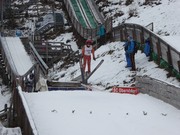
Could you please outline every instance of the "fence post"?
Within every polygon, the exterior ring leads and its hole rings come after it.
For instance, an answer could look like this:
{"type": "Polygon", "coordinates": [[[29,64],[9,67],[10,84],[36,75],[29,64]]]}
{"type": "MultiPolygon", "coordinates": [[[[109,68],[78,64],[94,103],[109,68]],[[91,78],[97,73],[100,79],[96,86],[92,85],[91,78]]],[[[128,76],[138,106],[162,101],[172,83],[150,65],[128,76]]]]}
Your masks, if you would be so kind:
{"type": "MultiPolygon", "coordinates": [[[[16,87],[14,90],[13,88],[12,102],[12,106],[14,107],[11,108],[12,110],[11,120],[9,124],[9,126],[13,125],[14,126],[15,110],[17,111],[17,106],[18,102],[16,93],[17,91],[16,87]],[[10,123],[11,123],[11,124],[10,125],[10,123]]],[[[18,127],[19,125],[18,124],[20,123],[17,123],[18,127]]],[[[17,115],[18,117],[18,114],[17,115]]]]}
{"type": "Polygon", "coordinates": [[[120,27],[120,41],[124,40],[123,39],[123,34],[122,27],[120,27]]]}
{"type": "MultiPolygon", "coordinates": [[[[9,119],[8,114],[8,108],[6,103],[4,106],[4,111],[6,114],[6,119],[8,120],[9,119]]],[[[8,124],[9,124],[9,123],[8,122],[8,124]]]]}
{"type": "MultiPolygon", "coordinates": [[[[85,30],[87,29],[82,29],[83,36],[84,34],[85,36],[85,30]]],[[[81,27],[81,26],[80,25],[80,27],[81,27]]]]}
{"type": "Polygon", "coordinates": [[[24,130],[23,130],[25,135],[28,135],[28,127],[27,123],[28,123],[27,117],[25,117],[26,112],[25,111],[23,108],[24,113],[23,114],[24,121],[23,119],[24,130]]]}
{"type": "MultiPolygon", "coordinates": [[[[111,41],[115,42],[116,40],[115,35],[115,31],[116,33],[115,29],[113,29],[112,34],[113,40],[111,41]]],[[[106,35],[106,34],[105,33],[105,35],[106,35]]]]}
{"type": "Polygon", "coordinates": [[[178,63],[179,73],[180,71],[180,61],[179,59],[178,63]]]}
{"type": "MultiPolygon", "coordinates": [[[[152,55],[153,49],[152,36],[151,31],[149,34],[150,46],[150,56],[149,61],[152,61],[153,60],[152,55]]],[[[143,41],[143,43],[144,43],[144,42],[143,41]]]]}
{"type": "Polygon", "coordinates": [[[13,90],[13,109],[12,107],[13,115],[12,117],[14,118],[12,118],[13,126],[17,126],[21,127],[22,126],[21,123],[21,117],[20,116],[21,114],[20,110],[21,106],[20,102],[20,98],[18,94],[18,89],[16,88],[14,89],[13,90]]]}
{"type": "Polygon", "coordinates": [[[140,39],[141,41],[139,42],[144,43],[144,32],[143,28],[141,28],[140,39]]]}
{"type": "Polygon", "coordinates": [[[135,23],[133,26],[133,38],[136,42],[137,40],[136,32],[135,27],[135,23]]]}
{"type": "Polygon", "coordinates": [[[45,42],[46,48],[46,63],[48,63],[48,44],[49,43],[45,42]]]}
{"type": "Polygon", "coordinates": [[[125,28],[124,32],[125,38],[124,36],[124,40],[128,40],[127,39],[128,34],[126,26],[124,23],[124,28],[125,28]]]}
{"type": "Polygon", "coordinates": [[[160,42],[159,37],[158,40],[156,43],[157,50],[158,56],[158,61],[157,62],[159,66],[160,62],[162,56],[160,42]]]}
{"type": "Polygon", "coordinates": [[[169,44],[168,46],[167,57],[169,65],[170,65],[168,68],[169,75],[171,76],[172,74],[172,58],[170,48],[169,44]]]}

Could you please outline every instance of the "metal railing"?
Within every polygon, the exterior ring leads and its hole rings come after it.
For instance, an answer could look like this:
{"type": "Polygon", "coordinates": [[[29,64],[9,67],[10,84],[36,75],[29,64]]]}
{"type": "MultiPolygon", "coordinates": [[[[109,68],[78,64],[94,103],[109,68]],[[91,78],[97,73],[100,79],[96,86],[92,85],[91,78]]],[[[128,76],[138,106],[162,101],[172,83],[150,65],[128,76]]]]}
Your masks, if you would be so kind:
{"type": "Polygon", "coordinates": [[[42,59],[38,53],[34,46],[30,41],[29,43],[30,47],[30,51],[33,56],[33,57],[38,64],[41,69],[42,72],[45,77],[46,75],[47,77],[48,73],[49,68],[46,64],[42,59]]]}

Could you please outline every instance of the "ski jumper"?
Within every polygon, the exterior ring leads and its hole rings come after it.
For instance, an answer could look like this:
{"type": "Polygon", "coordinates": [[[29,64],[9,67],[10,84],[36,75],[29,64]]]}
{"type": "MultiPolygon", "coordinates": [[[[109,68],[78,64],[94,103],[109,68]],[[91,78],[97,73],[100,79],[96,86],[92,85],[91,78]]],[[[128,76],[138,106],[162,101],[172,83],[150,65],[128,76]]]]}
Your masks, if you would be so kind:
{"type": "Polygon", "coordinates": [[[86,67],[86,63],[88,66],[88,73],[92,72],[91,71],[91,53],[93,57],[93,59],[95,59],[94,50],[93,46],[91,45],[84,45],[84,47],[82,49],[82,54],[84,63],[83,64],[83,68],[85,72],[86,67]]]}

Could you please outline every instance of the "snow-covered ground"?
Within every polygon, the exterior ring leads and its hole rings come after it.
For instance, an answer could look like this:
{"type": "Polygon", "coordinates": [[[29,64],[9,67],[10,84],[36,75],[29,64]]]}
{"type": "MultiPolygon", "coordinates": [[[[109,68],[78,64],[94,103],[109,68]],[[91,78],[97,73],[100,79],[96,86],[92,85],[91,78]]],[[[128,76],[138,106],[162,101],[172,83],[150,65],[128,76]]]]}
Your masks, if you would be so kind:
{"type": "Polygon", "coordinates": [[[132,4],[128,6],[122,5],[115,5],[111,3],[117,3],[121,1],[125,3],[126,0],[106,0],[110,2],[111,2],[108,7],[104,7],[103,11],[112,11],[105,14],[108,16],[113,16],[121,11],[125,14],[124,15],[120,17],[114,17],[113,26],[116,26],[125,21],[127,23],[135,23],[140,24],[143,26],[145,26],[151,23],[155,24],[154,25],[154,32],[159,34],[162,35],[179,36],[180,34],[180,30],[179,32],[180,26],[180,17],[178,14],[179,10],[180,2],[179,0],[156,0],[153,2],[154,4],[148,5],[144,5],[142,4],[146,1],[144,0],[135,0],[132,4]],[[135,10],[135,12],[137,16],[129,18],[129,11],[135,10]],[[162,3],[160,4],[155,4],[156,3],[162,3]]]}
{"type": "Polygon", "coordinates": [[[21,134],[21,129],[19,127],[11,128],[7,128],[2,125],[1,124],[0,122],[0,135],[21,135],[22,133],[21,134]]]}
{"type": "Polygon", "coordinates": [[[24,93],[25,96],[37,129],[39,134],[40,135],[50,135],[59,134],[68,135],[72,134],[77,135],[111,135],[109,134],[117,135],[121,134],[128,135],[167,135],[179,135],[180,117],[180,111],[172,106],[150,96],[143,94],[134,95],[124,94],[111,93],[95,91],[51,91],[53,92],[30,93],[24,93]]]}
{"type": "MultiPolygon", "coordinates": [[[[142,135],[146,134],[149,135],[179,135],[180,117],[180,110],[177,109],[168,104],[149,96],[145,94],[132,95],[126,94],[115,94],[107,92],[115,85],[122,86],[131,86],[134,82],[132,79],[134,75],[146,75],[180,87],[180,83],[174,77],[166,78],[167,71],[161,69],[153,62],[148,62],[148,58],[144,54],[139,51],[135,56],[136,64],[138,71],[135,73],[124,67],[126,64],[122,42],[113,42],[101,46],[95,53],[97,60],[92,62],[92,70],[102,58],[105,60],[101,67],[97,70],[89,80],[89,83],[93,84],[97,89],[91,92],[87,91],[70,91],[66,92],[62,91],[35,93],[23,93],[26,99],[34,120],[35,124],[40,135],[59,134],[67,135],[72,134],[82,135],[87,134],[91,135],[102,134],[107,135],[111,134],[142,135]]],[[[179,41],[178,39],[180,35],[180,20],[179,11],[180,1],[176,0],[160,0],[162,4],[158,5],[153,4],[152,6],[137,6],[135,1],[135,6],[131,6],[131,8],[136,7],[138,12],[138,17],[132,17],[128,19],[128,12],[130,7],[126,7],[123,5],[118,5],[110,4],[105,10],[114,9],[113,11],[108,13],[109,17],[121,10],[125,13],[124,16],[115,18],[113,22],[113,26],[116,26],[123,21],[140,24],[144,26],[152,22],[154,23],[154,32],[159,34],[179,51],[179,41]],[[166,35],[171,35],[169,36],[163,37],[166,35]]],[[[78,63],[67,69],[52,71],[49,75],[50,78],[60,81],[69,81],[80,74],[79,64],[78,63]]],[[[55,41],[61,41],[65,42],[73,37],[72,33],[67,33],[56,38],[55,41]]],[[[73,49],[77,51],[77,46],[74,39],[67,44],[71,44],[73,49]]],[[[107,0],[110,2],[119,2],[119,0],[107,0]]],[[[0,106],[4,106],[4,102],[0,102],[0,106]]],[[[138,0],[136,1],[142,3],[144,0],[138,0]]]]}
{"type": "MultiPolygon", "coordinates": [[[[95,51],[96,61],[92,60],[91,65],[92,63],[92,71],[98,63],[104,58],[104,62],[98,70],[90,77],[89,82],[90,83],[94,85],[99,85],[104,87],[104,89],[107,88],[115,86],[130,86],[135,82],[131,79],[136,75],[144,76],[145,75],[150,76],[166,82],[171,83],[180,87],[180,84],[178,80],[177,80],[173,77],[167,78],[166,75],[168,72],[162,69],[158,68],[158,65],[153,62],[148,62],[148,57],[144,56],[146,55],[140,51],[135,55],[136,66],[137,68],[137,72],[131,72],[129,68],[125,68],[126,64],[126,62],[124,52],[123,42],[112,42],[114,43],[109,43],[105,45],[102,45],[99,49],[95,51]]],[[[75,78],[81,74],[79,66],[79,62],[73,66],[67,69],[63,69],[59,72],[52,72],[49,77],[53,80],[64,81],[70,81],[74,78],[75,78]]]]}

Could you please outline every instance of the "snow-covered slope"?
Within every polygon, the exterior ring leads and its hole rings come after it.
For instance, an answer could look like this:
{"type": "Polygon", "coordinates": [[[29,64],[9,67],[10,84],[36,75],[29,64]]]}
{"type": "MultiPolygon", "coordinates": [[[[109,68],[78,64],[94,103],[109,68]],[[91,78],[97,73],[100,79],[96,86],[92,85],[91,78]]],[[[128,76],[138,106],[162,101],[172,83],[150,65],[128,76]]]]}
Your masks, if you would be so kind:
{"type": "Polygon", "coordinates": [[[151,1],[149,0],[149,2],[154,4],[148,4],[146,5],[144,4],[145,0],[134,0],[134,1],[131,5],[127,6],[125,4],[126,0],[107,0],[108,2],[107,6],[103,7],[103,2],[102,2],[98,5],[104,8],[102,8],[103,12],[106,12],[106,16],[112,16],[113,18],[113,26],[117,26],[123,22],[128,23],[136,23],[145,26],[151,23],[155,24],[154,25],[154,31],[159,34],[162,35],[180,35],[180,18],[179,13],[180,1],[178,0],[155,0],[151,1]],[[129,13],[130,11],[134,13],[134,16],[129,18],[129,13]],[[116,15],[121,12],[125,13],[121,16],[116,16],[116,15]],[[122,3],[123,4],[118,4],[118,3],[122,3]]]}
{"type": "Polygon", "coordinates": [[[147,95],[143,94],[134,95],[114,93],[110,93],[95,91],[53,91],[49,92],[31,93],[24,93],[28,105],[32,114],[39,135],[80,135],[121,135],[119,134],[128,135],[179,135],[180,117],[180,110],[179,110],[164,102],[147,95]]]}
{"type": "MultiPolygon", "coordinates": [[[[97,50],[95,52],[96,57],[96,61],[92,60],[91,65],[92,63],[92,71],[99,62],[100,60],[104,59],[104,62],[98,70],[90,77],[89,82],[95,85],[99,85],[105,87],[102,89],[107,89],[112,87],[115,86],[130,86],[134,84],[135,82],[134,77],[137,75],[143,76],[145,75],[162,80],[166,82],[171,83],[175,85],[180,86],[179,82],[173,77],[168,78],[166,77],[167,71],[166,71],[157,67],[159,66],[152,61],[150,63],[147,56],[146,58],[145,54],[140,51],[135,55],[136,66],[137,70],[136,72],[130,71],[130,69],[129,68],[125,68],[126,64],[125,56],[124,53],[123,42],[113,42],[102,46],[97,50]]],[[[63,69],[57,73],[52,72],[50,75],[50,78],[55,80],[62,81],[70,81],[80,75],[80,68],[79,63],[78,63],[73,66],[67,69],[63,69]]]]}
{"type": "MultiPolygon", "coordinates": [[[[145,26],[153,22],[154,26],[154,32],[161,35],[163,39],[170,43],[175,48],[179,51],[178,38],[180,35],[180,16],[177,14],[180,10],[178,7],[180,6],[180,1],[176,0],[157,0],[152,3],[154,4],[145,5],[143,0],[138,0],[134,2],[129,6],[125,6],[125,0],[108,0],[106,1],[100,1],[99,5],[104,13],[106,12],[106,17],[111,16],[113,17],[113,26],[115,27],[123,22],[132,23],[136,23],[145,26]],[[129,17],[129,11],[133,9],[136,11],[136,15],[132,17],[129,17]],[[118,17],[114,15],[123,11],[124,15],[118,17]]],[[[124,68],[126,64],[125,60],[124,51],[122,45],[124,43],[116,42],[111,42],[113,43],[108,43],[100,48],[95,52],[98,59],[96,61],[92,61],[92,70],[102,58],[106,61],[103,64],[94,74],[89,80],[89,82],[97,85],[101,85],[107,88],[116,85],[120,86],[125,85],[132,85],[134,82],[133,76],[138,75],[145,75],[162,80],[166,81],[179,86],[179,82],[174,78],[167,78],[166,76],[167,72],[162,69],[159,69],[157,65],[153,62],[148,62],[148,58],[146,58],[144,54],[140,52],[136,55],[136,65],[138,69],[136,73],[130,72],[129,69],[124,68]]],[[[50,75],[52,78],[59,79],[59,81],[68,81],[80,74],[79,65],[78,62],[76,65],[66,70],[68,71],[62,70],[50,75]],[[62,78],[59,76],[64,76],[62,78]]]]}

